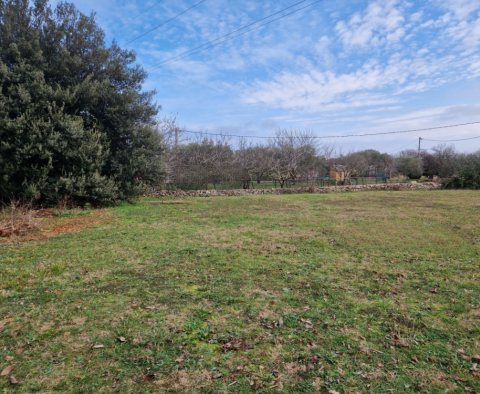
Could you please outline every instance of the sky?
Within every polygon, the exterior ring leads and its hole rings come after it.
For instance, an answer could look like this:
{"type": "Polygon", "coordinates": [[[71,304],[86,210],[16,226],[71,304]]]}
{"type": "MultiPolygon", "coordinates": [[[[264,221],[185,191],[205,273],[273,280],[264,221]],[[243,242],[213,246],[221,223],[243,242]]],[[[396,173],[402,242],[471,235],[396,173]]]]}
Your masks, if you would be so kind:
{"type": "MultiPolygon", "coordinates": [[[[199,53],[153,68],[156,65],[297,3],[302,0],[174,0],[129,0],[73,0],[83,13],[95,12],[98,23],[105,31],[108,43],[114,39],[124,48],[136,50],[138,62],[150,73],[144,88],[157,90],[156,99],[162,107],[160,116],[174,114],[187,130],[236,135],[269,136],[278,128],[310,129],[320,136],[335,136],[408,130],[480,122],[480,0],[434,0],[412,1],[388,0],[324,0],[262,27],[199,53]],[[195,5],[192,9],[149,33],[143,34],[195,5]]],[[[321,143],[334,144],[344,151],[374,149],[393,154],[405,149],[418,149],[418,139],[451,140],[480,136],[480,124],[457,127],[380,136],[320,139],[321,143]]],[[[454,143],[460,151],[472,152],[480,149],[480,139],[454,143]]],[[[262,22],[266,22],[316,2],[305,1],[262,22]]],[[[424,140],[421,148],[430,149],[439,143],[424,140]]]]}

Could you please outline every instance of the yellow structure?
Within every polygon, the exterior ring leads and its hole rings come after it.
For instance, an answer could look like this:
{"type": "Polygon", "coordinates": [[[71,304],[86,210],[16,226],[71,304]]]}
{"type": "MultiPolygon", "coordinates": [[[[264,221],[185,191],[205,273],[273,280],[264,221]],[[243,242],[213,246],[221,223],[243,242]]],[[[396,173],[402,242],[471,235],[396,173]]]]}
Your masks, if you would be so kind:
{"type": "Polygon", "coordinates": [[[345,182],[345,169],[343,166],[339,165],[331,165],[329,168],[329,176],[330,180],[335,180],[336,184],[345,182]]]}

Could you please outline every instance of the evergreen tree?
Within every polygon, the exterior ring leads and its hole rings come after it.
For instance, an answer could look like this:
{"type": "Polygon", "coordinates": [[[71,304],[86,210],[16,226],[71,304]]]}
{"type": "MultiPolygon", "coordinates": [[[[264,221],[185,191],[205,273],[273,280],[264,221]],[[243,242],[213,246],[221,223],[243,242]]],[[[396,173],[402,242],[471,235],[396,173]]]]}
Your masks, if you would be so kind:
{"type": "Polygon", "coordinates": [[[96,24],[94,14],[87,16],[80,13],[72,4],[61,2],[53,11],[45,0],[38,0],[32,4],[27,0],[0,0],[0,199],[35,197],[43,202],[52,203],[68,194],[78,201],[103,202],[132,198],[142,193],[146,182],[158,182],[164,173],[161,157],[163,153],[162,137],[155,131],[156,115],[160,108],[151,100],[156,91],[142,92],[142,85],[148,75],[139,65],[134,65],[136,59],[134,51],[123,50],[114,42],[108,47],[105,42],[105,34],[96,24]]]}

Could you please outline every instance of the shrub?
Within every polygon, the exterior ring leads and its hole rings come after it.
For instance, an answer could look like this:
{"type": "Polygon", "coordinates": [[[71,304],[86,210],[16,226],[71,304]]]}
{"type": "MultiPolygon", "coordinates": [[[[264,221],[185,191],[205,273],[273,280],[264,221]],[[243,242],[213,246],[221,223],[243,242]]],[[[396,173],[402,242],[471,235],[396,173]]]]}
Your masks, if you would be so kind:
{"type": "Polygon", "coordinates": [[[477,190],[480,189],[480,173],[479,168],[469,167],[462,169],[455,175],[450,178],[446,179],[443,183],[445,188],[454,189],[473,189],[477,190]]]}
{"type": "Polygon", "coordinates": [[[416,157],[405,156],[401,156],[396,159],[396,163],[397,171],[402,174],[407,176],[411,179],[418,179],[422,176],[423,168],[421,159],[416,157]]]}

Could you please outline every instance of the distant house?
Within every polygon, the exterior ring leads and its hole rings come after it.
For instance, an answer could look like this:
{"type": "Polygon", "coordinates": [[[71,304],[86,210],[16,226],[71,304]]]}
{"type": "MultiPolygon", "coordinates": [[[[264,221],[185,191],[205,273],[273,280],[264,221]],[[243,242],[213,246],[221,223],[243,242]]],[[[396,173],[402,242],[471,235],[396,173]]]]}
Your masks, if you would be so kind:
{"type": "Polygon", "coordinates": [[[330,180],[335,180],[336,184],[345,182],[345,173],[346,171],[344,166],[340,165],[331,165],[328,169],[329,175],[330,180]]]}

